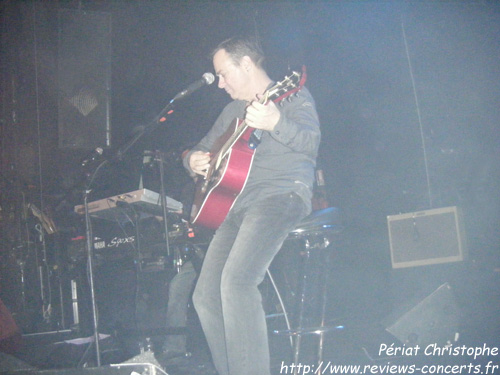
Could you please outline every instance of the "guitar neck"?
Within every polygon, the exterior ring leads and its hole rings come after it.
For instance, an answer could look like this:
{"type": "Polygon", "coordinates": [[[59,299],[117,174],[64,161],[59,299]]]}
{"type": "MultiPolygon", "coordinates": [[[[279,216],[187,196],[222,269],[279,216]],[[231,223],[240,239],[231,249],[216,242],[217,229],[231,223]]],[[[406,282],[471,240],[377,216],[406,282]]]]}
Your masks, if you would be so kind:
{"type": "MultiPolygon", "coordinates": [[[[219,166],[221,161],[227,156],[227,154],[241,136],[249,127],[243,119],[235,131],[232,135],[224,144],[221,148],[218,156],[217,167],[219,166]]],[[[268,102],[269,98],[269,93],[270,92],[266,91],[262,98],[259,101],[259,103],[264,104],[268,102]]]]}

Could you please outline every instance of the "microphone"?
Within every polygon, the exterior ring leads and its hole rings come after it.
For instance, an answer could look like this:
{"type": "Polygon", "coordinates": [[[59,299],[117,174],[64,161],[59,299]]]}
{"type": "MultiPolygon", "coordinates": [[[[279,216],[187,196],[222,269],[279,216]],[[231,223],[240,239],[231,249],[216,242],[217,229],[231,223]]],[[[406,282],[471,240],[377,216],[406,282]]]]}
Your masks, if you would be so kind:
{"type": "Polygon", "coordinates": [[[83,167],[84,167],[97,159],[101,156],[102,156],[104,151],[103,148],[99,147],[97,147],[82,160],[81,165],[83,167]]]}
{"type": "Polygon", "coordinates": [[[211,73],[208,72],[203,74],[202,78],[194,82],[190,85],[184,90],[178,93],[171,102],[175,101],[176,100],[187,96],[199,89],[205,85],[211,85],[215,80],[215,76],[211,73]]]}

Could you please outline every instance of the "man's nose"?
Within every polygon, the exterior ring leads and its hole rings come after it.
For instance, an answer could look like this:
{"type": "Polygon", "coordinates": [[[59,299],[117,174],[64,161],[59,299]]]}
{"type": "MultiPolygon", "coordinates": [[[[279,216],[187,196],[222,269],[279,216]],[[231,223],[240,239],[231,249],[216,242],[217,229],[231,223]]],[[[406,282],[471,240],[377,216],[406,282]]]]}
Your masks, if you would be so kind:
{"type": "Polygon", "coordinates": [[[225,82],[223,78],[221,77],[219,77],[218,83],[218,87],[222,89],[223,87],[224,89],[225,83],[225,82]]]}

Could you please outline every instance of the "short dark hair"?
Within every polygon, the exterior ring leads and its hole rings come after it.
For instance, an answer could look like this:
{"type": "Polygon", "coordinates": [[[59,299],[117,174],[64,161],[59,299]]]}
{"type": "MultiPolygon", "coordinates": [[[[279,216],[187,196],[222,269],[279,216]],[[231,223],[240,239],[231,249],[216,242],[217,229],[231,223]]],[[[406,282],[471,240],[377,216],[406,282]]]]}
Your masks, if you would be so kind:
{"type": "Polygon", "coordinates": [[[212,53],[212,57],[219,51],[223,49],[230,55],[234,62],[234,63],[239,64],[241,60],[244,56],[249,56],[252,60],[258,67],[263,68],[263,64],[265,57],[262,49],[259,42],[257,40],[249,38],[231,38],[222,42],[214,49],[212,53]]]}

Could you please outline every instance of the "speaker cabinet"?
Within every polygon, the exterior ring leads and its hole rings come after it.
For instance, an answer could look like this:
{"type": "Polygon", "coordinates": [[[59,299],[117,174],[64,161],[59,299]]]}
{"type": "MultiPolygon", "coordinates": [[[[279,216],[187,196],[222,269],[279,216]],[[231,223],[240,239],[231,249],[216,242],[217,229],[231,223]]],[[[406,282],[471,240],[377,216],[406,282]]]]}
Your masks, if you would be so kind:
{"type": "Polygon", "coordinates": [[[461,261],[465,259],[467,251],[463,226],[461,216],[457,207],[447,207],[442,208],[390,216],[387,217],[392,268],[401,268],[461,261]]]}
{"type": "Polygon", "coordinates": [[[406,309],[401,309],[403,314],[394,314],[398,317],[387,319],[386,330],[398,339],[404,344],[424,346],[435,343],[441,346],[455,342],[457,338],[460,319],[460,312],[456,303],[452,289],[448,283],[444,283],[427,297],[411,307],[406,309]]]}
{"type": "Polygon", "coordinates": [[[73,10],[59,10],[58,69],[58,110],[59,148],[90,149],[110,146],[111,140],[110,109],[111,45],[111,18],[108,13],[73,10]]]}

